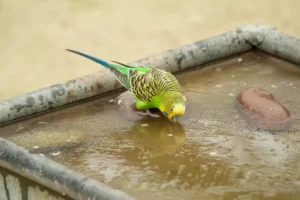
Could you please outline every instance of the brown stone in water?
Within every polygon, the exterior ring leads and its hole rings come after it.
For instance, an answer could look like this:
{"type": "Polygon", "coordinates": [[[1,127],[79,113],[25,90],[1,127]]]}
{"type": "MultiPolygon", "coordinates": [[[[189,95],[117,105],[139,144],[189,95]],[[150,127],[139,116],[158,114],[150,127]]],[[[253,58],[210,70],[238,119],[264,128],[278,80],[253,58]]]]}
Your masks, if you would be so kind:
{"type": "Polygon", "coordinates": [[[243,109],[240,109],[241,113],[245,116],[248,123],[259,129],[268,130],[285,130],[290,127],[291,121],[291,116],[288,110],[274,98],[272,94],[261,88],[248,88],[244,90],[236,97],[238,101],[240,106],[243,109]]]}

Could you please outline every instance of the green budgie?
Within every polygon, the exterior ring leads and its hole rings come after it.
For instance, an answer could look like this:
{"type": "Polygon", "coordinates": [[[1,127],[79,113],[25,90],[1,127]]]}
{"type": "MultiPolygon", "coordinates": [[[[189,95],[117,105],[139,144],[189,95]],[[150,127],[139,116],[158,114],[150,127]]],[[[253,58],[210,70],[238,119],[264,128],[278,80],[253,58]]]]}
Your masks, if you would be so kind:
{"type": "Polygon", "coordinates": [[[129,90],[136,100],[135,104],[137,109],[146,109],[147,113],[149,113],[148,109],[155,108],[159,109],[164,115],[174,122],[175,122],[184,114],[186,109],[185,100],[184,96],[180,92],[180,86],[176,78],[172,74],[161,69],[156,68],[136,67],[126,65],[119,62],[111,61],[117,64],[110,63],[77,51],[66,49],[68,51],[78,54],[94,61],[109,69],[113,72],[116,77],[121,84],[128,90],[129,90]]]}

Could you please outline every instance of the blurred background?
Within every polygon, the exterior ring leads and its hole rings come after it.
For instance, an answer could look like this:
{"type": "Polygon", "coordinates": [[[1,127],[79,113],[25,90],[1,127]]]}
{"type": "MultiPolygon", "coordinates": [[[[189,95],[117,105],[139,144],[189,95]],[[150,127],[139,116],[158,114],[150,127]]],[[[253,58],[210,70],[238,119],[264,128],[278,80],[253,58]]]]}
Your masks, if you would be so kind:
{"type": "Polygon", "coordinates": [[[251,23],[262,23],[274,26],[280,30],[300,38],[300,24],[298,20],[300,16],[300,0],[254,0],[250,1],[238,0],[187,0],[183,1],[155,0],[148,1],[126,0],[26,0],[21,2],[17,0],[0,0],[0,22],[1,26],[0,43],[0,59],[1,63],[0,84],[0,100],[23,94],[31,91],[92,73],[103,69],[98,65],[85,59],[65,51],[65,47],[88,53],[106,60],[116,60],[124,63],[138,59],[189,43],[229,31],[237,27],[251,23]]]}

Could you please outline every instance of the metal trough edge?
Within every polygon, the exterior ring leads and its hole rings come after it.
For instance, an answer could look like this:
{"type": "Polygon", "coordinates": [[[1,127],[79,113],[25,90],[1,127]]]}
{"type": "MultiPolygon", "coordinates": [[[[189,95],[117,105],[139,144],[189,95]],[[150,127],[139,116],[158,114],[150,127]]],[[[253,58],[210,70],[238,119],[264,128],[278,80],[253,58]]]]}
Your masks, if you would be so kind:
{"type": "Polygon", "coordinates": [[[119,190],[113,189],[106,185],[81,174],[68,168],[45,157],[29,153],[28,151],[4,139],[0,138],[0,166],[10,170],[27,178],[62,194],[64,193],[71,198],[78,200],[121,200],[133,200],[134,198],[119,190]]]}

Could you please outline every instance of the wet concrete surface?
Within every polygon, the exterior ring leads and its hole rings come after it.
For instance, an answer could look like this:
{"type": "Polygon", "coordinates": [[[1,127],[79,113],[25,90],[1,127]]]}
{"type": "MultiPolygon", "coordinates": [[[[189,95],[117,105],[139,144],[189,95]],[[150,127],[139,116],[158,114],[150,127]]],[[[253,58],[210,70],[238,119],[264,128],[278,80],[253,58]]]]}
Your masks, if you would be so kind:
{"type": "Polygon", "coordinates": [[[179,124],[175,124],[162,117],[154,118],[137,115],[130,110],[124,110],[126,103],[122,100],[127,99],[129,93],[115,94],[6,126],[0,129],[1,136],[42,156],[46,156],[103,182],[115,188],[121,189],[139,199],[203,199],[213,200],[222,199],[257,199],[266,200],[299,199],[300,169],[299,143],[300,139],[300,70],[297,66],[259,52],[250,52],[228,60],[216,63],[209,67],[199,70],[195,69],[177,74],[183,93],[188,99],[187,113],[180,119],[179,124]],[[293,122],[290,130],[281,132],[256,131],[249,128],[245,120],[236,109],[236,95],[246,87],[261,87],[273,94],[275,98],[290,111],[293,122]]]}
{"type": "Polygon", "coordinates": [[[0,0],[0,22],[1,26],[0,47],[1,70],[0,77],[0,96],[1,100],[26,93],[89,74],[102,69],[99,65],[88,62],[84,59],[79,59],[63,50],[67,48],[80,50],[107,60],[116,60],[124,63],[138,59],[173,48],[229,31],[237,27],[251,23],[262,23],[277,27],[279,30],[300,37],[300,25],[297,21],[299,14],[300,0],[254,0],[250,1],[230,0],[191,0],[181,1],[157,0],[149,1],[127,0],[108,0],[104,1],[90,0],[83,1],[77,0],[54,1],[50,0],[37,1],[33,0],[27,0],[25,4],[20,4],[18,0],[0,0]]]}

